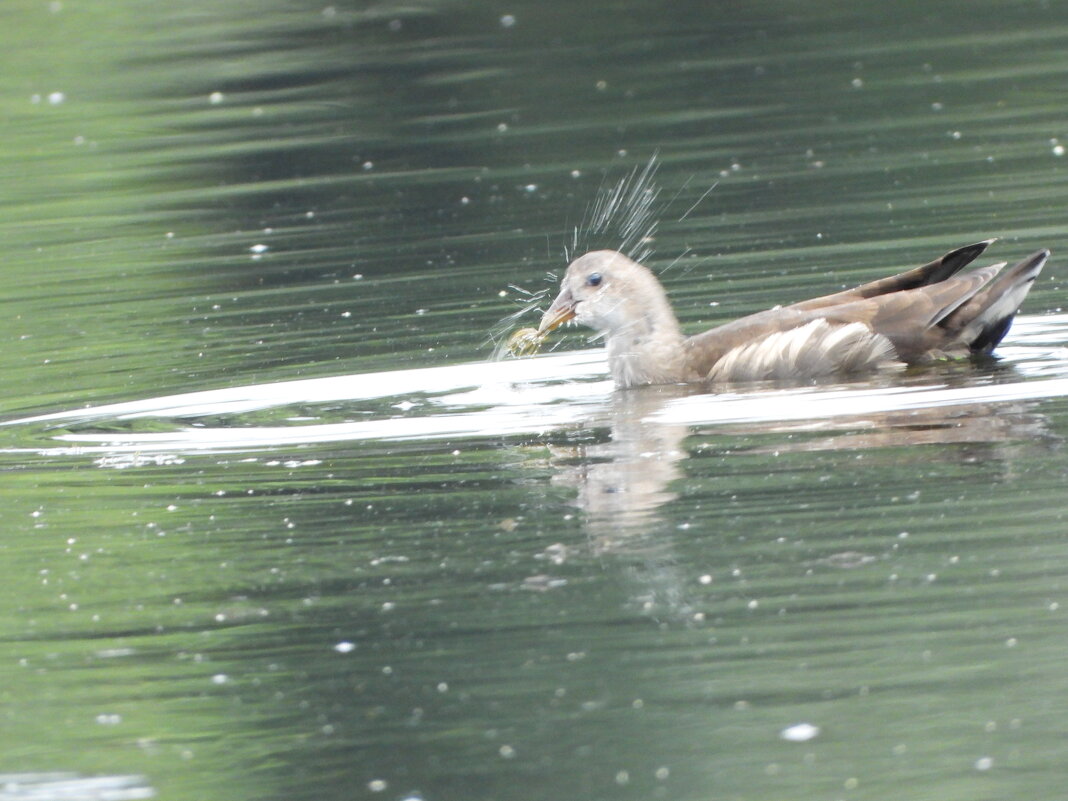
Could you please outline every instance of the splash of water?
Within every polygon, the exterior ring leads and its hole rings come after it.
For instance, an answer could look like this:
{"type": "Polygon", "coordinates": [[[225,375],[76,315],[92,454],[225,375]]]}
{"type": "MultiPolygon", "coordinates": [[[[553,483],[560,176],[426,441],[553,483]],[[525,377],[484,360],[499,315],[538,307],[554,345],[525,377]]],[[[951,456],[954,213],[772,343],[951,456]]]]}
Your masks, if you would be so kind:
{"type": "MultiPolygon", "coordinates": [[[[652,256],[660,209],[658,202],[661,190],[655,179],[659,164],[655,153],[644,166],[636,166],[613,184],[601,186],[593,203],[588,207],[582,223],[574,227],[569,242],[564,244],[564,258],[568,263],[581,253],[599,249],[614,249],[636,261],[643,262],[652,256]]],[[[488,334],[487,344],[494,344],[493,360],[498,360],[510,356],[507,343],[508,335],[521,319],[534,310],[543,310],[551,288],[532,290],[516,285],[509,285],[519,309],[496,322],[488,334]]],[[[547,278],[554,283],[558,282],[558,276],[549,272],[547,278]]],[[[563,341],[558,339],[549,347],[554,350],[563,341]]]]}
{"type": "Polygon", "coordinates": [[[658,223],[658,199],[661,191],[655,179],[659,164],[655,153],[644,167],[635,167],[612,186],[602,186],[583,223],[574,228],[570,246],[565,246],[565,258],[569,262],[578,255],[581,247],[582,252],[605,247],[617,250],[635,261],[641,262],[651,257],[658,223]]]}
{"type": "Polygon", "coordinates": [[[520,320],[533,311],[543,309],[546,299],[550,293],[550,287],[545,287],[539,290],[529,290],[519,285],[509,284],[508,288],[513,293],[512,300],[520,305],[517,310],[506,316],[493,325],[484,344],[494,344],[494,351],[491,360],[498,361],[511,355],[508,346],[508,337],[512,330],[518,325],[520,320]]]}

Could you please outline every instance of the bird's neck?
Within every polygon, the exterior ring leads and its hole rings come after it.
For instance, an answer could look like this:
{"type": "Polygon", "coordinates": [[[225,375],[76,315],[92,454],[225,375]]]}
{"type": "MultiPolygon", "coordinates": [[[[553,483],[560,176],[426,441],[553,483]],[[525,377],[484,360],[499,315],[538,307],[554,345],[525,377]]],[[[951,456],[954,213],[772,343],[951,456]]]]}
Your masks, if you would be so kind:
{"type": "Polygon", "coordinates": [[[685,367],[685,352],[682,345],[684,339],[678,322],[662,290],[654,296],[643,296],[641,307],[628,317],[627,325],[607,333],[606,346],[610,370],[617,385],[621,387],[678,382],[688,380],[685,367]]]}

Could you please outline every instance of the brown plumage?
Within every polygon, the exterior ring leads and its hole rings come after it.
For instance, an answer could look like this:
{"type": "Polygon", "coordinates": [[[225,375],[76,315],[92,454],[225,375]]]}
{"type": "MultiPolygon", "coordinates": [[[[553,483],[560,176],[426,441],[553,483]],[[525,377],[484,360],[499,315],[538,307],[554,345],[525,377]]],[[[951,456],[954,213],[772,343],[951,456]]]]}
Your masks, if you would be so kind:
{"type": "Polygon", "coordinates": [[[776,379],[802,380],[991,351],[1000,342],[1050,253],[1043,249],[1003,272],[1004,262],[957,275],[959,271],[981,254],[993,239],[955,250],[927,265],[837,293],[753,314],[691,337],[684,337],[662,286],[651,270],[614,251],[595,251],[578,258],[568,267],[557,296],[537,330],[542,335],[571,319],[596,329],[605,338],[611,374],[620,388],[646,384],[741,381],[776,379]]]}

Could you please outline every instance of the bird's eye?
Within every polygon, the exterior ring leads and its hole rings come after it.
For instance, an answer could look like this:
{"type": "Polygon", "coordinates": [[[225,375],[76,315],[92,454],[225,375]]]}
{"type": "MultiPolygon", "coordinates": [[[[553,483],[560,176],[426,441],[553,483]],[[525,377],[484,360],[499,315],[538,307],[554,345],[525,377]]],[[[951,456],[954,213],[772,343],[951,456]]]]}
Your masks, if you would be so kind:
{"type": "Polygon", "coordinates": [[[600,285],[602,281],[602,275],[599,273],[591,273],[586,280],[587,285],[594,287],[596,287],[600,285]]]}

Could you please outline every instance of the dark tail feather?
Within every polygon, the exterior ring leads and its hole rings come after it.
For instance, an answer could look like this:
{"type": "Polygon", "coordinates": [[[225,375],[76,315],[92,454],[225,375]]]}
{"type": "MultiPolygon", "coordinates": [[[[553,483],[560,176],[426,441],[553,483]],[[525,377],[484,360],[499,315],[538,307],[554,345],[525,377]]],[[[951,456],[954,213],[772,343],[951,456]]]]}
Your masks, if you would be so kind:
{"type": "Polygon", "coordinates": [[[939,283],[954,275],[981,255],[996,239],[990,239],[950,251],[938,259],[927,264],[899,274],[863,285],[852,291],[861,297],[867,298],[939,283]]]}
{"type": "Polygon", "coordinates": [[[949,252],[939,259],[914,271],[917,280],[916,287],[940,282],[954,275],[981,255],[996,239],[992,238],[981,242],[959,248],[949,252]]]}
{"type": "Polygon", "coordinates": [[[870,282],[848,290],[794,304],[788,307],[800,311],[810,311],[924,286],[941,282],[954,275],[980,255],[995,239],[990,239],[951,251],[935,261],[902,273],[870,282]]]}
{"type": "Polygon", "coordinates": [[[957,331],[955,339],[964,343],[975,353],[989,353],[997,346],[1008,331],[1017,312],[1050,254],[1047,249],[1037,252],[1005,271],[939,323],[947,331],[957,331]]]}

